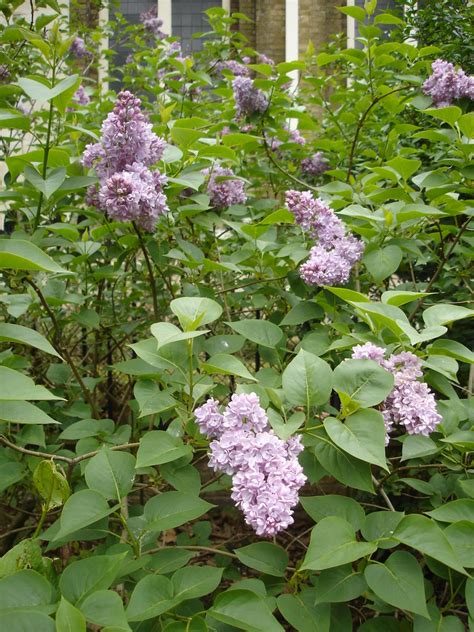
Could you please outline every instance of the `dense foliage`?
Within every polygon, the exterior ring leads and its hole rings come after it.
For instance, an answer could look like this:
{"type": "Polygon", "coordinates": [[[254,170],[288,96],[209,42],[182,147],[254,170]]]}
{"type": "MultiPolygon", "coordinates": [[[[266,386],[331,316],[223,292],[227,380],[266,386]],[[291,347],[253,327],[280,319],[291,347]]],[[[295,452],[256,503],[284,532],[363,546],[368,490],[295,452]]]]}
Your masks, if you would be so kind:
{"type": "Polygon", "coordinates": [[[31,17],[13,17],[14,3],[2,3],[0,114],[5,189],[0,193],[4,222],[0,243],[0,380],[0,468],[1,502],[0,615],[3,628],[16,631],[204,632],[296,630],[300,632],[459,632],[474,624],[474,488],[471,463],[473,446],[472,258],[472,79],[447,63],[431,67],[441,50],[400,39],[406,26],[398,16],[376,12],[376,2],[340,9],[358,21],[359,47],[348,50],[341,36],[322,51],[308,50],[305,60],[277,64],[250,48],[221,8],[207,11],[211,29],[202,39],[202,51],[190,57],[150,12],[139,26],[111,23],[80,37],[70,32],[54,0],[33,1],[31,17]],[[125,59],[102,47],[106,35],[125,59]]]}

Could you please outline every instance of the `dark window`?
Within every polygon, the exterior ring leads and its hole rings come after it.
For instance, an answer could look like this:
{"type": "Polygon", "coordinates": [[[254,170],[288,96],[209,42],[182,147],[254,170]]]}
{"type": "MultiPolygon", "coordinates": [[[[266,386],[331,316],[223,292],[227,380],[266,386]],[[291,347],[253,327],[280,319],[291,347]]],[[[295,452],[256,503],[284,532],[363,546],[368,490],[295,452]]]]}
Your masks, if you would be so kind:
{"type": "Polygon", "coordinates": [[[183,49],[186,52],[193,52],[202,49],[202,39],[193,39],[192,35],[199,32],[205,32],[209,30],[209,24],[206,16],[203,12],[211,7],[222,6],[222,3],[217,0],[172,0],[172,35],[181,38],[183,49]]]}
{"type": "MultiPolygon", "coordinates": [[[[377,7],[375,11],[375,15],[390,12],[400,13],[401,9],[401,4],[396,0],[378,0],[377,7]]],[[[381,28],[387,33],[394,28],[393,25],[379,25],[379,28],[381,28]]],[[[360,37],[359,28],[359,23],[355,20],[355,38],[360,37]]],[[[355,0],[354,4],[359,7],[364,8],[365,0],[355,0]]],[[[356,48],[362,48],[361,44],[356,41],[355,44],[356,48]]]]}

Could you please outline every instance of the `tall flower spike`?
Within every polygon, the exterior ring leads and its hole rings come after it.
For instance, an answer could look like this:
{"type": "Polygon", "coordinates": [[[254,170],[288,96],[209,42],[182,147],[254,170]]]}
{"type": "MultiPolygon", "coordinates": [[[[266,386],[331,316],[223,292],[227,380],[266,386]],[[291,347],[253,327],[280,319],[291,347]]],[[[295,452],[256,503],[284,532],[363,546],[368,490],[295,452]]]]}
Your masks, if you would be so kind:
{"type": "Polygon", "coordinates": [[[248,77],[238,76],[233,80],[232,84],[236,108],[236,113],[237,117],[246,116],[256,113],[263,113],[269,104],[267,98],[263,92],[255,87],[252,79],[248,77]]]}
{"type": "Polygon", "coordinates": [[[352,266],[360,259],[363,251],[363,243],[351,234],[346,234],[345,226],[328,205],[322,199],[314,199],[311,193],[288,190],[286,194],[286,206],[294,214],[296,222],[309,232],[310,236],[316,240],[316,245],[311,248],[309,258],[300,266],[300,275],[307,284],[316,286],[327,285],[331,286],[346,283],[349,278],[352,266]]]}
{"type": "Polygon", "coordinates": [[[95,167],[100,180],[118,172],[123,171],[129,165],[140,162],[147,166],[154,165],[162,156],[167,143],[155,134],[145,115],[141,110],[141,101],[128,91],[119,92],[114,109],[107,117],[102,126],[102,135],[99,143],[87,145],[83,158],[83,164],[87,167],[95,167]]]}
{"type": "Polygon", "coordinates": [[[443,419],[436,410],[436,403],[434,395],[426,384],[417,380],[422,376],[421,363],[418,357],[410,352],[404,352],[392,355],[387,359],[383,358],[386,350],[371,343],[353,347],[352,355],[353,359],[372,359],[394,375],[394,387],[384,402],[381,408],[386,428],[386,445],[389,441],[389,435],[395,424],[404,426],[409,434],[429,435],[443,419]]]}
{"type": "Polygon", "coordinates": [[[246,521],[259,535],[273,536],[293,522],[293,507],[298,503],[298,492],[306,479],[297,458],[303,448],[299,437],[292,437],[285,442],[278,438],[270,428],[265,411],[261,408],[258,396],[254,393],[233,395],[223,414],[219,410],[217,401],[211,399],[195,411],[197,422],[202,432],[216,439],[210,443],[210,454],[209,467],[232,476],[232,498],[243,513],[246,521]]]}

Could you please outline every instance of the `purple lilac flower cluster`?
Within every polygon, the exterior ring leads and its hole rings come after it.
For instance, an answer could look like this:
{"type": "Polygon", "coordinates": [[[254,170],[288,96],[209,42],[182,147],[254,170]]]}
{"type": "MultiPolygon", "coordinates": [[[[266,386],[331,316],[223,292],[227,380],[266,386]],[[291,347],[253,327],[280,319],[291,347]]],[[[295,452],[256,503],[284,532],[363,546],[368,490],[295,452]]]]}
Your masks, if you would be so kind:
{"type": "Polygon", "coordinates": [[[261,408],[258,396],[254,393],[248,394],[234,394],[224,413],[220,412],[217,400],[211,399],[195,411],[196,419],[202,433],[213,439],[210,444],[211,453],[209,463],[213,469],[232,476],[232,498],[243,513],[247,523],[256,531],[257,535],[272,536],[293,523],[293,507],[297,504],[299,497],[298,493],[306,479],[297,457],[303,448],[299,436],[283,441],[277,437],[270,428],[265,411],[261,408]]]}
{"type": "Polygon", "coordinates": [[[394,377],[394,388],[384,402],[381,409],[384,419],[387,433],[386,438],[386,445],[389,441],[389,434],[393,429],[394,425],[404,426],[409,435],[429,435],[443,419],[436,410],[436,404],[434,396],[428,385],[418,380],[422,375],[420,358],[409,352],[404,352],[392,355],[385,360],[385,350],[371,343],[353,347],[352,355],[353,359],[368,359],[373,360],[381,366],[392,373],[394,377]]]}
{"type": "Polygon", "coordinates": [[[157,13],[157,8],[158,7],[154,6],[147,11],[140,14],[140,20],[146,32],[155,37],[159,39],[163,39],[168,36],[160,30],[163,24],[163,20],[159,19],[157,13]]]}
{"type": "Polygon", "coordinates": [[[236,106],[236,115],[239,117],[250,115],[254,113],[263,113],[269,104],[267,98],[263,92],[255,87],[252,79],[248,77],[238,76],[232,81],[233,92],[236,106]]]}
{"type": "Polygon", "coordinates": [[[210,197],[210,202],[213,207],[220,209],[224,209],[235,204],[245,204],[247,197],[245,192],[244,183],[242,180],[236,178],[232,170],[228,168],[224,168],[219,165],[215,165],[210,169],[203,169],[204,175],[209,176],[207,188],[207,192],[210,197]]]}
{"type": "Polygon", "coordinates": [[[474,101],[474,76],[469,76],[461,69],[456,71],[452,63],[439,59],[432,63],[432,73],[428,79],[423,83],[423,92],[427,95],[431,96],[436,107],[442,107],[449,106],[455,100],[466,97],[474,101]]]}
{"type": "Polygon", "coordinates": [[[313,177],[321,175],[329,169],[329,165],[324,156],[322,152],[317,152],[310,157],[304,158],[301,162],[301,169],[304,174],[313,177]]]}
{"type": "Polygon", "coordinates": [[[351,234],[346,234],[345,226],[328,205],[322,199],[314,199],[311,193],[288,190],[286,194],[286,206],[294,214],[296,222],[318,242],[311,248],[309,258],[300,268],[300,275],[305,282],[310,285],[335,285],[348,282],[352,266],[360,259],[363,251],[363,243],[351,234]]]}
{"type": "Polygon", "coordinates": [[[73,97],[73,101],[79,105],[88,105],[90,102],[90,98],[88,94],[86,92],[83,86],[84,85],[80,85],[78,89],[76,91],[73,97]]]}
{"type": "Polygon", "coordinates": [[[76,36],[73,41],[69,49],[71,54],[75,57],[79,59],[92,56],[91,52],[87,48],[84,39],[78,36],[76,36]]]}
{"type": "Polygon", "coordinates": [[[235,60],[225,60],[217,63],[215,67],[217,76],[221,78],[223,77],[223,71],[226,70],[233,74],[235,78],[238,76],[249,77],[250,73],[249,69],[243,64],[235,60]]]}
{"type": "Polygon", "coordinates": [[[0,82],[6,82],[9,80],[10,76],[10,71],[7,65],[5,64],[0,64],[0,82]]]}
{"type": "Polygon", "coordinates": [[[155,134],[145,115],[141,110],[141,101],[128,91],[119,93],[114,109],[102,124],[102,134],[100,142],[88,145],[83,156],[83,166],[88,167],[95,167],[99,180],[99,186],[88,191],[89,202],[105,210],[112,219],[119,221],[133,220],[147,230],[153,230],[158,217],[169,210],[166,199],[162,191],[167,179],[157,170],[151,172],[148,167],[155,164],[162,156],[167,143],[155,134]]]}

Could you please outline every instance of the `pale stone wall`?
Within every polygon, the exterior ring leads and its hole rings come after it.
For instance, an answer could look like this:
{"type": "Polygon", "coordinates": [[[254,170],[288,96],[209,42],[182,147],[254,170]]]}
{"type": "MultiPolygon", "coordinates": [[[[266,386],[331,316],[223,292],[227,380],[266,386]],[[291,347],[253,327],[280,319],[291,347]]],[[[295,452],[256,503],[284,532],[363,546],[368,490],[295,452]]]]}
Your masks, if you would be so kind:
{"type": "Polygon", "coordinates": [[[299,0],[300,15],[299,26],[299,50],[300,56],[304,54],[310,41],[312,42],[316,50],[321,49],[330,39],[332,35],[346,31],[347,19],[345,15],[336,9],[339,6],[346,6],[345,0],[299,0]]]}

